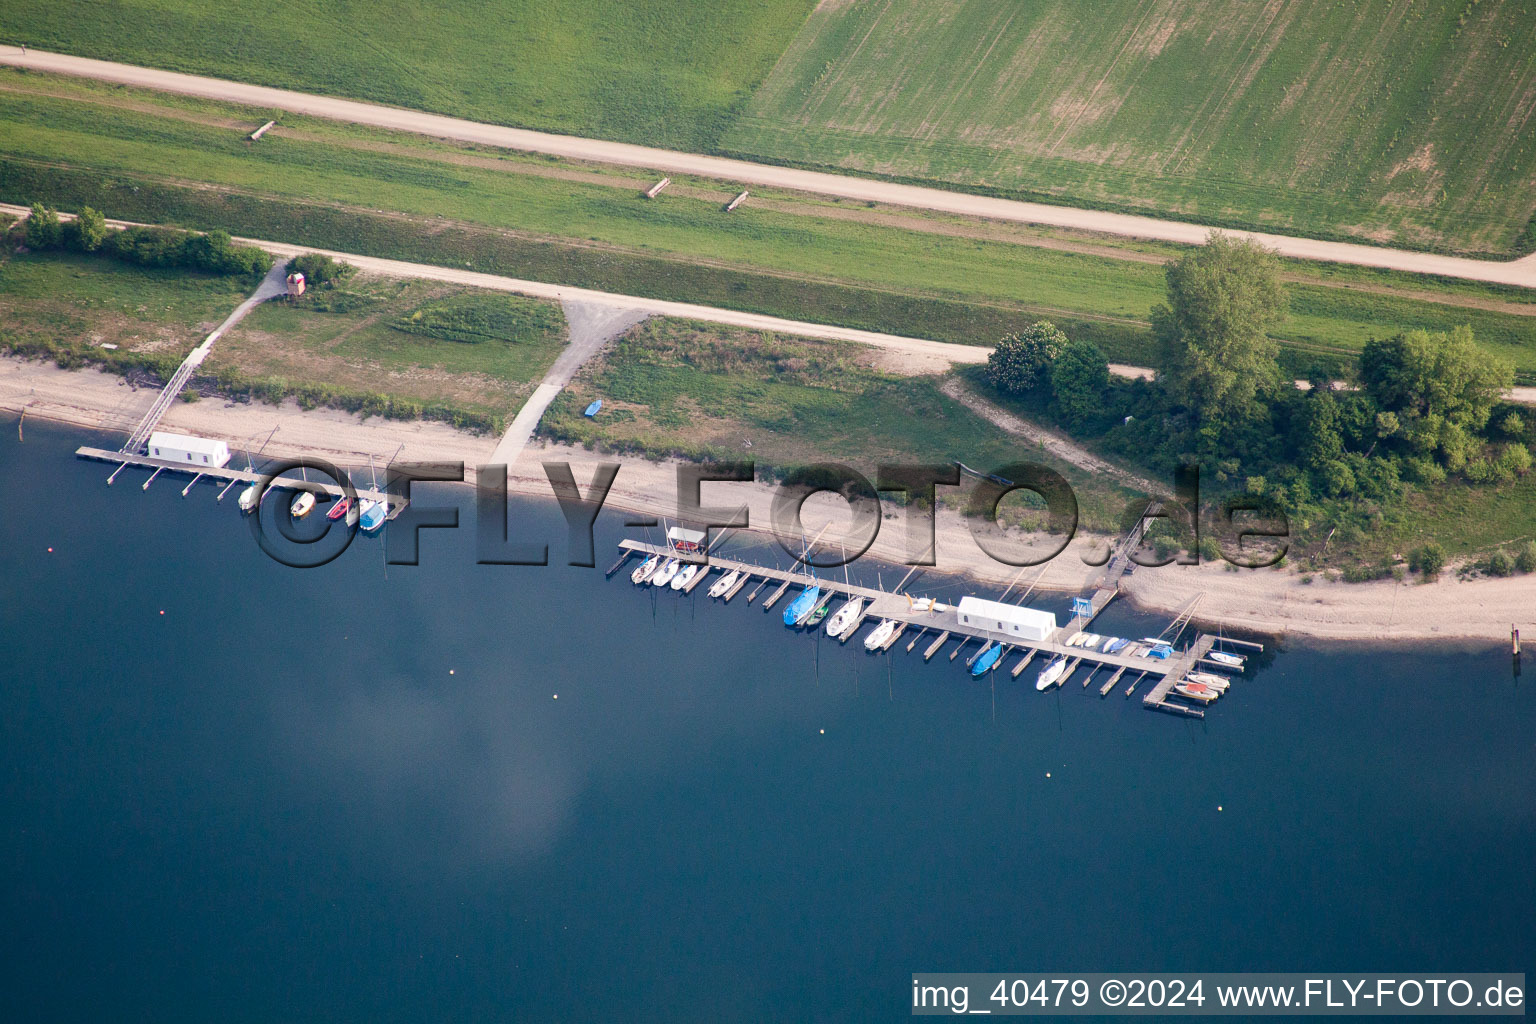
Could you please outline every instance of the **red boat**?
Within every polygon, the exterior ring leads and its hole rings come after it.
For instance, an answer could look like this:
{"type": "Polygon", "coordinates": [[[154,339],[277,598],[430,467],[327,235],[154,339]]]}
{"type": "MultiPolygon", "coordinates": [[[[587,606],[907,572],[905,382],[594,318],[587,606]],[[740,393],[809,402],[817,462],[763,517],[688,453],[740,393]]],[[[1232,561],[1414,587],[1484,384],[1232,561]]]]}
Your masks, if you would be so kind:
{"type": "Polygon", "coordinates": [[[347,497],[343,496],[327,511],[327,518],[330,520],[339,520],[346,515],[351,506],[351,499],[347,497]]]}

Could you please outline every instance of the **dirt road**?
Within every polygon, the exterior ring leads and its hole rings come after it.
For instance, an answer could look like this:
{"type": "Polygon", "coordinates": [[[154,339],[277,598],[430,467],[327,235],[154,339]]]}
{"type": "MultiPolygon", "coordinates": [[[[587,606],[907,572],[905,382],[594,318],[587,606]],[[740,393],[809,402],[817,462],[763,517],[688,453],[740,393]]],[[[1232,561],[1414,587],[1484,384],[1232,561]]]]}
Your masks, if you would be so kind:
{"type": "MultiPolygon", "coordinates": [[[[637,167],[966,215],[1187,244],[1203,244],[1210,230],[1207,226],[1118,213],[1053,206],[665,150],[641,146],[510,128],[392,107],[52,53],[6,47],[0,50],[0,63],[195,96],[572,159],[637,167]]],[[[1536,288],[1536,254],[1513,262],[1497,262],[1263,233],[1244,233],[1288,257],[1391,269],[1536,288]]]]}

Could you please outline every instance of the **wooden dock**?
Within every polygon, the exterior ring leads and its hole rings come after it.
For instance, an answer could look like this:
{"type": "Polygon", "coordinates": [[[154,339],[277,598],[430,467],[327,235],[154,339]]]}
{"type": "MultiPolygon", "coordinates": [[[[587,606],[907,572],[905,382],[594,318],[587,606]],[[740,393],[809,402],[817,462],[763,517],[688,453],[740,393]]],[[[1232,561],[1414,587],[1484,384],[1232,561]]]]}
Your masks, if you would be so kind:
{"type": "MultiPolygon", "coordinates": [[[[909,652],[929,633],[936,634],[921,655],[928,662],[955,636],[960,640],[949,656],[952,662],[976,639],[981,647],[970,655],[968,667],[991,647],[999,644],[1024,653],[1010,673],[1016,680],[1037,655],[1070,659],[1059,685],[1063,685],[1081,669],[1088,669],[1082,685],[1088,686],[1099,668],[1110,669],[1109,678],[1098,691],[1104,697],[1131,671],[1138,673],[1126,693],[1130,696],[1142,679],[1151,675],[1157,682],[1143,699],[1144,707],[1202,718],[1204,712],[1167,699],[1175,685],[1206,658],[1219,639],[1209,634],[1198,634],[1193,645],[1163,661],[1121,653],[1112,654],[1066,647],[1062,641],[1091,621],[1091,617],[1074,617],[1077,629],[1060,628],[1048,641],[1027,640],[960,624],[957,609],[915,611],[902,594],[826,579],[817,581],[829,602],[839,597],[865,601],[859,620],[838,639],[846,643],[870,620],[895,619],[898,629],[883,648],[889,651],[908,628],[917,632],[906,646],[909,652]]],[[[726,597],[733,595],[753,576],[759,577],[747,600],[750,604],[765,587],[774,587],[761,606],[767,612],[793,587],[808,583],[805,573],[709,556],[710,571],[740,571],[743,575],[726,597]]],[[[619,546],[632,555],[670,554],[668,547],[626,539],[619,546]]],[[[1090,600],[1095,614],[1112,600],[1114,592],[1101,586],[1090,600]]],[[[703,581],[703,573],[688,589],[703,581]]],[[[1123,545],[1116,557],[1126,553],[1123,545]]]]}
{"type": "MultiPolygon", "coordinates": [[[[119,470],[129,466],[151,470],[156,477],[162,472],[192,474],[194,478],[205,477],[221,481],[230,486],[241,483],[256,483],[265,478],[266,473],[229,467],[194,466],[190,464],[83,446],[74,453],[79,457],[118,465],[119,470]]],[[[341,498],[346,492],[339,484],[326,480],[306,480],[292,477],[286,473],[272,481],[271,488],[294,491],[306,490],[315,494],[317,498],[341,498]]],[[[392,520],[407,504],[397,496],[371,489],[353,487],[357,499],[387,502],[392,520]]]]}

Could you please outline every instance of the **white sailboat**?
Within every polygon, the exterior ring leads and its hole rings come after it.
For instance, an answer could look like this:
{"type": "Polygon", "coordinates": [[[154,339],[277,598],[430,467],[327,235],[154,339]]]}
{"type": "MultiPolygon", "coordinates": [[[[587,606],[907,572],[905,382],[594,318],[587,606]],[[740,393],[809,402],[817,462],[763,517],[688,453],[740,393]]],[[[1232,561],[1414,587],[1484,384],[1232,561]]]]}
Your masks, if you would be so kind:
{"type": "Polygon", "coordinates": [[[250,513],[256,508],[260,487],[259,483],[251,483],[239,496],[238,503],[240,510],[245,513],[250,513]]]}
{"type": "Polygon", "coordinates": [[[857,622],[864,609],[864,602],[862,598],[852,596],[828,619],[826,629],[827,635],[835,639],[840,637],[857,622]]]}
{"type": "Polygon", "coordinates": [[[650,581],[654,587],[667,586],[677,574],[681,566],[680,560],[674,557],[667,560],[652,576],[650,581]]]}
{"type": "Polygon", "coordinates": [[[864,647],[871,652],[877,650],[890,640],[897,626],[897,621],[893,619],[885,619],[865,638],[864,647]]]}
{"type": "Polygon", "coordinates": [[[313,493],[308,491],[302,491],[291,501],[290,512],[294,518],[304,518],[314,508],[316,501],[313,493]]]}
{"type": "Polygon", "coordinates": [[[692,563],[683,566],[671,582],[671,589],[681,591],[693,580],[700,570],[700,566],[692,563]]]}
{"type": "Polygon", "coordinates": [[[718,598],[727,593],[737,583],[741,576],[740,570],[734,570],[724,575],[713,584],[708,592],[708,596],[712,598],[718,598]]]}
{"type": "Polygon", "coordinates": [[[652,555],[634,569],[631,574],[632,583],[639,585],[645,583],[656,570],[660,563],[660,555],[652,555]]]}
{"type": "Polygon", "coordinates": [[[1059,657],[1054,660],[1041,671],[1037,679],[1036,686],[1037,692],[1046,690],[1061,680],[1066,668],[1067,662],[1064,657],[1059,657]]]}

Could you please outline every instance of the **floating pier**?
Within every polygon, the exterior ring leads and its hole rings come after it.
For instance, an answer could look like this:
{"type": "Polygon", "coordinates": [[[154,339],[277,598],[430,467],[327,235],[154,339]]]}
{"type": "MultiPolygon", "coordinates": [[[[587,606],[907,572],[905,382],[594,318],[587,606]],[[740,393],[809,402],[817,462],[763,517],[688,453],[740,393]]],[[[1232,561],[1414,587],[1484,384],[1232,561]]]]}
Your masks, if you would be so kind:
{"type": "MultiPolygon", "coordinates": [[[[1262,644],[1198,633],[1190,646],[1161,661],[1132,653],[1111,653],[1067,647],[1064,641],[1085,628],[1117,594],[1120,580],[1133,564],[1128,557],[1144,531],[1145,519],[1118,544],[1092,595],[1076,605],[1078,614],[1044,640],[1033,640],[995,633],[976,626],[960,624],[957,607],[917,610],[903,594],[827,579],[814,581],[826,594],[820,605],[826,606],[838,598],[863,600],[860,617],[838,639],[845,644],[870,620],[894,620],[897,628],[880,649],[889,651],[909,627],[917,632],[905,646],[909,652],[930,633],[936,634],[921,655],[926,663],[953,638],[959,638],[948,659],[953,662],[975,639],[980,645],[965,664],[969,667],[995,646],[1004,646],[993,671],[1014,651],[1024,652],[1009,674],[1016,680],[1038,655],[1068,659],[1059,686],[1086,668],[1082,686],[1086,689],[1101,668],[1109,670],[1109,677],[1099,690],[1101,698],[1108,695],[1130,670],[1136,673],[1125,692],[1128,698],[1148,675],[1156,681],[1143,700],[1145,708],[1191,717],[1204,717],[1204,711],[1169,699],[1175,688],[1195,667],[1214,663],[1207,657],[1218,643],[1263,650],[1262,644]]],[[[743,574],[724,597],[727,601],[754,576],[759,577],[747,600],[751,603],[765,587],[773,587],[761,606],[766,613],[793,587],[810,585],[811,577],[804,571],[778,569],[710,555],[708,568],[686,588],[690,592],[715,570],[743,574]]],[[[625,556],[675,555],[669,547],[626,539],[619,544],[625,556]]],[[[1162,635],[1175,637],[1193,621],[1194,601],[1184,608],[1162,635]]]]}
{"type": "MultiPolygon", "coordinates": [[[[74,453],[79,457],[96,461],[119,464],[112,478],[125,467],[130,466],[152,470],[151,477],[144,483],[144,490],[162,471],[194,473],[198,476],[227,482],[227,486],[242,483],[257,483],[265,477],[265,473],[228,467],[217,468],[177,462],[84,446],[74,453]]],[[[273,480],[271,485],[274,489],[307,490],[320,497],[339,498],[345,494],[344,488],[333,482],[301,480],[284,475],[273,480]]],[[[354,492],[360,500],[388,501],[390,519],[395,518],[406,503],[396,496],[371,489],[355,487],[354,492]]]]}

